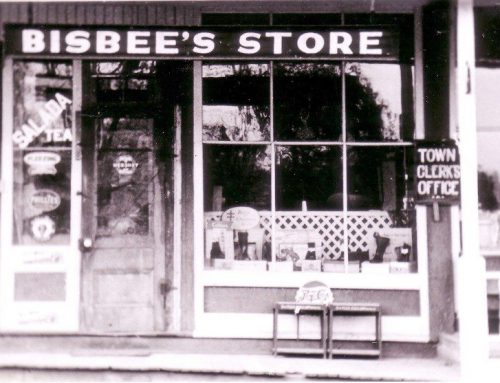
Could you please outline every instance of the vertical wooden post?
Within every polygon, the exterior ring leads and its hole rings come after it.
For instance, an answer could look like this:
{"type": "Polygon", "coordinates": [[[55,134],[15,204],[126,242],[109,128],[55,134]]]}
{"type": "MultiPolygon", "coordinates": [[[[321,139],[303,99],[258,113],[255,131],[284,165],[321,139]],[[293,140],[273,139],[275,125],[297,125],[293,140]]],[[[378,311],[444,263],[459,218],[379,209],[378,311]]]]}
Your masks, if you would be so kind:
{"type": "Polygon", "coordinates": [[[466,381],[472,380],[481,381],[481,374],[485,374],[485,364],[488,358],[487,313],[485,263],[479,251],[478,191],[477,186],[477,148],[475,94],[475,54],[473,0],[457,0],[456,14],[457,18],[457,65],[456,69],[457,89],[457,107],[459,134],[459,144],[461,156],[461,204],[462,226],[462,255],[459,259],[458,289],[460,352],[462,372],[462,378],[466,381]]]}

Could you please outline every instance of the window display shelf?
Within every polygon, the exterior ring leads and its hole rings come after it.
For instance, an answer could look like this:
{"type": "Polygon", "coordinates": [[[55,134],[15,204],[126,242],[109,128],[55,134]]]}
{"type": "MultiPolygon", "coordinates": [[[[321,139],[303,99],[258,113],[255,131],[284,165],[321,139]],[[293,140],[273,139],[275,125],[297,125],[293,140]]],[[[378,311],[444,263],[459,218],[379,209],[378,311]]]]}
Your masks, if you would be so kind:
{"type": "Polygon", "coordinates": [[[309,281],[314,280],[321,282],[332,288],[365,289],[400,290],[418,290],[423,286],[425,282],[420,274],[416,273],[412,274],[365,274],[333,273],[307,272],[263,272],[232,270],[205,270],[201,273],[202,277],[202,284],[205,286],[222,287],[262,287],[297,288],[309,281]]]}

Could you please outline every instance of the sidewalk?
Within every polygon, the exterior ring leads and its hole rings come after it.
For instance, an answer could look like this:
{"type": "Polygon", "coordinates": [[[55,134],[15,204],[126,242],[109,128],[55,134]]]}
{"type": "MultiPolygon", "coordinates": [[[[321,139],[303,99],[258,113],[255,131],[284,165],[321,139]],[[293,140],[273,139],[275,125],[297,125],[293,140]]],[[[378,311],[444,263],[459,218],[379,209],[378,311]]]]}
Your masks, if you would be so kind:
{"type": "MultiPolygon", "coordinates": [[[[439,359],[405,359],[393,358],[371,359],[336,359],[332,360],[264,355],[246,355],[155,353],[144,355],[127,355],[123,356],[109,355],[104,351],[93,355],[53,353],[24,353],[0,354],[0,381],[33,380],[41,381],[40,377],[45,376],[51,382],[50,374],[54,380],[85,380],[84,377],[96,377],[100,380],[100,374],[119,380],[120,375],[135,376],[134,380],[142,378],[150,381],[163,380],[167,377],[176,380],[190,380],[194,379],[209,380],[246,380],[272,378],[280,378],[297,380],[314,379],[379,381],[458,381],[460,377],[460,365],[451,364],[439,359]]],[[[500,380],[500,360],[496,359],[498,366],[492,367],[492,373],[500,380]]]]}

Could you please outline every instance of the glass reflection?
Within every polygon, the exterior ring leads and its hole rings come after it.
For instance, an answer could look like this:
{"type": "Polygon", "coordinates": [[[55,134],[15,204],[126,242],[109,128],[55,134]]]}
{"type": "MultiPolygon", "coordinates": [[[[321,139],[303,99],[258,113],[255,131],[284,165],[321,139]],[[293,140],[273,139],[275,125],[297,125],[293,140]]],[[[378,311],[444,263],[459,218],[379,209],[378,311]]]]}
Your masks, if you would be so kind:
{"type": "Polygon", "coordinates": [[[337,147],[319,146],[278,146],[276,157],[276,202],[277,210],[300,210],[304,208],[308,210],[342,210],[342,176],[341,149],[337,147]]]}
{"type": "MultiPolygon", "coordinates": [[[[403,138],[402,129],[403,120],[402,83],[402,70],[406,70],[400,64],[382,64],[348,63],[346,67],[346,88],[347,140],[352,141],[399,141],[403,138]]],[[[411,86],[406,91],[412,93],[411,86]]]]}
{"type": "Polygon", "coordinates": [[[269,64],[233,63],[231,64],[203,65],[203,141],[270,141],[269,76],[269,64]]]}
{"type": "Polygon", "coordinates": [[[270,188],[271,154],[269,146],[243,146],[205,145],[204,150],[204,157],[205,211],[219,211],[238,206],[248,206],[260,210],[270,210],[270,188]]]}
{"type": "Polygon", "coordinates": [[[316,63],[279,63],[274,66],[274,94],[275,114],[274,119],[277,139],[284,140],[316,141],[320,140],[337,141],[341,139],[341,112],[342,108],[341,85],[341,70],[340,65],[316,63]]]}

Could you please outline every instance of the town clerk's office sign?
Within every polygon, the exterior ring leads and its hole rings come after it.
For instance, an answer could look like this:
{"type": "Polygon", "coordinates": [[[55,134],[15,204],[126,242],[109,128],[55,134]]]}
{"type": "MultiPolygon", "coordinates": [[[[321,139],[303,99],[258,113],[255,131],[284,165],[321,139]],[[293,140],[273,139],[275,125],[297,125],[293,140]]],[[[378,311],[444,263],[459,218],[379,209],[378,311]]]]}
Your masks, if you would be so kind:
{"type": "Polygon", "coordinates": [[[163,27],[127,29],[114,27],[80,27],[74,28],[60,27],[8,25],[6,29],[5,48],[7,54],[20,55],[75,57],[145,57],[205,59],[230,58],[266,58],[270,59],[291,58],[355,59],[364,58],[389,60],[399,58],[399,36],[396,30],[386,27],[372,27],[346,26],[329,28],[321,27],[163,27]]]}

